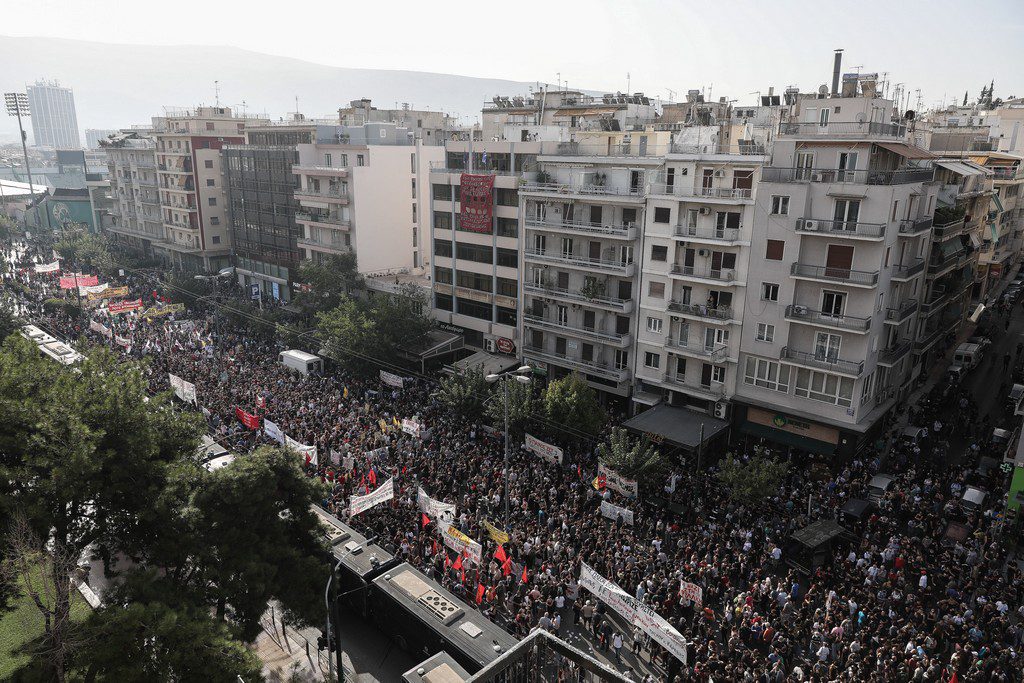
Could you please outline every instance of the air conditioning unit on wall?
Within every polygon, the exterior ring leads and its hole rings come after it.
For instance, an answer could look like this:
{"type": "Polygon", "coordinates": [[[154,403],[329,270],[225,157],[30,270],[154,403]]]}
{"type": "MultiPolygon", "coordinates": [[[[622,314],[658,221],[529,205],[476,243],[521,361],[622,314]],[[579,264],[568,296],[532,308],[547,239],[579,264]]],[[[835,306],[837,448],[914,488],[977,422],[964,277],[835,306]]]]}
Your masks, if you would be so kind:
{"type": "Polygon", "coordinates": [[[496,345],[495,340],[491,339],[485,339],[484,342],[485,351],[492,353],[496,353],[496,345]]]}
{"type": "Polygon", "coordinates": [[[814,220],[806,219],[802,223],[802,228],[807,231],[818,231],[818,222],[814,220]]]}
{"type": "Polygon", "coordinates": [[[714,406],[714,417],[725,420],[729,419],[730,405],[728,401],[717,401],[714,406]]]}
{"type": "Polygon", "coordinates": [[[710,207],[701,207],[699,210],[699,214],[702,215],[710,215],[711,211],[710,207]]]}

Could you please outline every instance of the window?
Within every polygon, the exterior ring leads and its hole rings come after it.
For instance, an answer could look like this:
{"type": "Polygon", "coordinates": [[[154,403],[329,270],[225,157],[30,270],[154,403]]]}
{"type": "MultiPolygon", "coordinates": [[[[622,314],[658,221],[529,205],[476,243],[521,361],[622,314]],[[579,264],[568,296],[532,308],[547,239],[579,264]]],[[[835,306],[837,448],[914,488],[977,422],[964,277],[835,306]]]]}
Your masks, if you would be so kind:
{"type": "Polygon", "coordinates": [[[826,316],[842,318],[843,316],[846,294],[843,292],[828,290],[822,290],[822,301],[821,310],[822,314],[826,316]]]}
{"type": "Polygon", "coordinates": [[[725,230],[739,230],[741,221],[741,214],[738,212],[716,212],[716,237],[723,237],[725,234],[725,230]]]}
{"type": "Polygon", "coordinates": [[[869,401],[871,397],[873,387],[874,373],[869,373],[864,379],[862,383],[862,389],[860,401],[860,404],[863,405],[869,401]]]}
{"type": "Polygon", "coordinates": [[[762,291],[761,300],[776,302],[779,300],[779,285],[777,284],[764,282],[766,283],[762,283],[762,291]]]}
{"type": "Polygon", "coordinates": [[[556,305],[556,323],[563,326],[568,324],[568,307],[564,305],[556,305]]]}
{"type": "Polygon", "coordinates": [[[768,239],[766,249],[766,259],[771,260],[782,261],[784,254],[785,244],[785,240],[778,240],[768,239]]]}
{"type": "Polygon", "coordinates": [[[857,228],[857,224],[859,217],[860,199],[838,199],[835,201],[834,214],[834,229],[855,232],[857,228]]]}
{"type": "Polygon", "coordinates": [[[434,242],[434,253],[436,256],[447,257],[451,257],[453,253],[451,242],[447,240],[435,239],[434,242]]]}
{"type": "Polygon", "coordinates": [[[214,163],[213,160],[205,160],[204,163],[204,167],[208,169],[212,169],[214,167],[214,163]]]}
{"type": "Polygon", "coordinates": [[[839,357],[842,339],[841,335],[823,332],[817,332],[815,336],[815,344],[814,349],[815,357],[819,359],[835,360],[839,357]]]}
{"type": "Polygon", "coordinates": [[[493,261],[493,252],[491,246],[456,242],[456,258],[481,263],[491,264],[493,261]]]}
{"type": "Polygon", "coordinates": [[[648,296],[652,298],[663,299],[665,294],[665,284],[661,282],[649,281],[648,296]]]}
{"type": "Polygon", "coordinates": [[[216,206],[217,204],[217,200],[215,197],[212,197],[208,198],[208,205],[211,206],[216,206]]]}
{"type": "Polygon", "coordinates": [[[794,393],[798,396],[808,399],[847,407],[851,406],[854,381],[853,379],[816,371],[801,368],[797,369],[794,393]]]}
{"type": "Polygon", "coordinates": [[[755,340],[763,342],[773,342],[774,336],[775,326],[767,323],[757,323],[755,340]]]}
{"type": "Polygon", "coordinates": [[[652,333],[661,334],[662,331],[663,321],[661,318],[651,317],[647,317],[647,330],[652,333]]]}
{"type": "Polygon", "coordinates": [[[656,369],[660,369],[660,355],[656,353],[649,352],[645,352],[644,361],[644,365],[649,368],[656,369]]]}
{"type": "Polygon", "coordinates": [[[219,225],[220,223],[220,218],[216,216],[212,216],[210,219],[211,225],[219,225]]]}
{"type": "Polygon", "coordinates": [[[206,130],[210,131],[214,130],[214,123],[212,122],[206,122],[206,130]]]}
{"type": "Polygon", "coordinates": [[[365,156],[362,154],[358,154],[357,157],[357,166],[361,166],[360,167],[365,165],[365,156]]]}
{"type": "Polygon", "coordinates": [[[456,286],[464,288],[479,291],[491,293],[493,285],[492,276],[460,270],[456,272],[456,286]]]}
{"type": "Polygon", "coordinates": [[[711,379],[712,383],[716,383],[720,384],[725,382],[726,368],[721,366],[713,366],[712,369],[711,379]]]}
{"type": "Polygon", "coordinates": [[[789,215],[789,208],[790,196],[784,196],[774,195],[772,198],[771,214],[776,215],[789,215]]]}
{"type": "Polygon", "coordinates": [[[434,200],[451,201],[451,186],[448,185],[436,183],[432,185],[432,197],[434,200]]]}
{"type": "Polygon", "coordinates": [[[497,294],[503,296],[512,297],[516,297],[518,293],[518,285],[517,281],[509,278],[497,277],[497,294]]]}
{"type": "Polygon", "coordinates": [[[452,217],[450,213],[446,212],[435,211],[433,214],[433,227],[437,230],[451,230],[452,226],[452,217]]]}
{"type": "Polygon", "coordinates": [[[206,186],[211,187],[215,186],[215,180],[211,178],[207,179],[206,180],[206,186]]]}
{"type": "Polygon", "coordinates": [[[666,224],[670,222],[670,215],[671,211],[670,208],[664,207],[655,207],[654,212],[654,219],[653,219],[655,223],[666,223],[666,224]]]}
{"type": "Polygon", "coordinates": [[[496,205],[513,207],[518,206],[518,194],[517,190],[509,188],[494,188],[494,200],[496,205]]]}
{"type": "Polygon", "coordinates": [[[681,382],[685,380],[686,368],[686,358],[682,357],[677,357],[676,362],[676,371],[675,380],[681,382]]]}
{"type": "Polygon", "coordinates": [[[786,393],[789,389],[790,367],[779,362],[748,356],[746,359],[744,381],[745,383],[763,388],[786,393]]]}
{"type": "Polygon", "coordinates": [[[651,252],[651,261],[660,261],[662,262],[667,261],[667,246],[661,245],[652,245],[651,252]]]}
{"type": "Polygon", "coordinates": [[[220,244],[221,240],[220,236],[212,236],[212,244],[220,244]]]}
{"type": "Polygon", "coordinates": [[[329,153],[325,153],[324,158],[324,165],[328,167],[332,167],[332,155],[329,153]]]}
{"type": "Polygon", "coordinates": [[[434,272],[435,282],[443,284],[453,284],[453,273],[452,269],[448,268],[435,267],[434,272]]]}
{"type": "Polygon", "coordinates": [[[614,366],[616,370],[622,370],[628,368],[628,351],[617,349],[614,355],[614,366]]]}
{"type": "Polygon", "coordinates": [[[699,211],[698,209],[687,209],[687,227],[695,229],[697,226],[699,211]]]}
{"type": "Polygon", "coordinates": [[[892,210],[891,221],[896,221],[898,216],[899,210],[899,200],[894,200],[892,210]]]}

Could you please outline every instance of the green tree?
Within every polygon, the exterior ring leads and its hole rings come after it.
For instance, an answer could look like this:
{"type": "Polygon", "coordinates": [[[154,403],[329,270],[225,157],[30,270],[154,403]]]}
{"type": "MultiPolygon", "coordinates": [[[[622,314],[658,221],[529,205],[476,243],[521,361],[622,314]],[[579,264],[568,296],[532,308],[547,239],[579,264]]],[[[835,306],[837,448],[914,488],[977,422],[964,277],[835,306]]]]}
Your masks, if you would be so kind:
{"type": "Polygon", "coordinates": [[[261,680],[261,664],[255,653],[237,639],[237,635],[229,625],[210,616],[209,611],[200,607],[174,586],[151,570],[133,570],[106,597],[106,604],[91,615],[81,629],[80,638],[89,647],[80,649],[74,660],[74,667],[86,682],[97,680],[122,681],[209,681],[217,683],[232,683],[261,680]]]}
{"type": "Polygon", "coordinates": [[[88,266],[95,267],[108,272],[114,267],[114,259],[103,236],[78,229],[64,231],[53,247],[65,262],[65,268],[88,266]]]}
{"type": "Polygon", "coordinates": [[[617,428],[612,431],[608,442],[599,444],[597,452],[600,462],[626,477],[638,480],[642,477],[651,477],[661,473],[667,469],[668,463],[664,455],[648,439],[633,439],[624,428],[617,428]]]}
{"type": "Polygon", "coordinates": [[[521,383],[510,378],[506,378],[499,381],[503,384],[496,387],[486,405],[485,411],[487,416],[495,426],[500,429],[504,428],[506,394],[508,398],[509,414],[509,426],[514,439],[520,438],[524,433],[529,420],[537,414],[537,401],[534,396],[532,383],[521,383]]]}
{"type": "Polygon", "coordinates": [[[479,419],[483,415],[484,402],[490,391],[490,387],[485,378],[483,371],[479,368],[469,368],[464,372],[442,377],[437,394],[437,398],[447,409],[450,413],[472,421],[479,419]]]}
{"type": "MultiPolygon", "coordinates": [[[[33,345],[16,335],[9,337],[0,350],[0,460],[0,495],[6,508],[24,514],[33,531],[49,545],[76,558],[91,545],[106,559],[115,552],[141,546],[156,529],[145,523],[145,514],[162,490],[170,463],[194,456],[202,418],[171,411],[168,396],[147,397],[147,380],[136,366],[120,364],[111,351],[96,349],[72,369],[41,356],[33,345]]],[[[68,637],[56,622],[43,633],[53,678],[63,681],[68,637]]],[[[69,608],[69,579],[55,572],[51,588],[55,597],[54,612],[66,614],[69,608]]]]}
{"type": "Polygon", "coordinates": [[[294,296],[294,303],[310,313],[317,313],[332,310],[341,304],[342,300],[352,296],[364,287],[362,277],[358,271],[355,252],[339,255],[334,255],[319,264],[310,260],[303,261],[299,268],[299,280],[309,289],[302,289],[294,296]]]}
{"type": "Polygon", "coordinates": [[[0,299],[0,343],[12,334],[18,331],[21,327],[21,323],[15,315],[13,307],[8,300],[0,299]]]}
{"type": "Polygon", "coordinates": [[[599,433],[605,422],[606,416],[598,401],[597,393],[579,374],[574,372],[548,384],[543,395],[544,412],[549,423],[562,426],[572,431],[593,435],[599,433]]]}
{"type": "Polygon", "coordinates": [[[394,360],[399,349],[418,350],[424,345],[427,335],[433,328],[433,324],[423,311],[429,311],[429,302],[423,290],[412,284],[399,285],[397,293],[389,294],[376,292],[371,301],[372,316],[380,333],[382,343],[386,346],[380,350],[390,359],[394,360]]]}
{"type": "Polygon", "coordinates": [[[317,326],[328,356],[352,369],[365,369],[371,365],[367,358],[381,358],[382,351],[386,352],[384,339],[377,327],[377,322],[368,312],[364,304],[352,299],[346,299],[333,309],[317,314],[317,326]]]}
{"type": "Polygon", "coordinates": [[[730,455],[721,463],[717,477],[722,484],[727,487],[731,498],[742,504],[756,504],[775,494],[778,490],[786,473],[787,467],[785,463],[757,456],[751,458],[745,463],[730,455]]]}

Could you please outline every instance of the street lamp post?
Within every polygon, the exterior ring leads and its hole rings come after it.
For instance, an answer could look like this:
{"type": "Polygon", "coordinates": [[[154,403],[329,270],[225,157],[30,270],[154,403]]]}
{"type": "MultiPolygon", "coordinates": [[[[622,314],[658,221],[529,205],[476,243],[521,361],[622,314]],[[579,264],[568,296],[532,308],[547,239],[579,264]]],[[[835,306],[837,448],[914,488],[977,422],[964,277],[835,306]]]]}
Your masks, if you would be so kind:
{"type": "MultiPolygon", "coordinates": [[[[329,669],[328,681],[333,680],[334,666],[334,661],[331,656],[330,648],[331,644],[331,607],[329,595],[334,576],[339,569],[344,559],[356,551],[364,547],[368,546],[376,540],[376,535],[366,539],[363,543],[355,545],[339,558],[332,570],[326,584],[325,590],[326,626],[325,633],[328,655],[328,663],[329,669]]],[[[339,683],[344,683],[344,671],[341,656],[340,645],[337,649],[338,653],[339,683]]]]}
{"type": "Polygon", "coordinates": [[[34,188],[28,154],[26,141],[27,137],[23,127],[22,116],[29,117],[31,114],[27,94],[16,92],[4,93],[5,104],[8,115],[17,117],[18,122],[29,185],[29,193],[34,195],[34,188]]]}
{"type": "Polygon", "coordinates": [[[513,380],[523,384],[529,384],[531,379],[527,373],[532,372],[532,367],[525,365],[513,371],[503,373],[486,375],[486,379],[490,384],[501,380],[503,384],[505,441],[504,456],[504,526],[507,533],[509,526],[509,506],[510,494],[509,477],[510,463],[510,428],[508,380],[513,380]]]}

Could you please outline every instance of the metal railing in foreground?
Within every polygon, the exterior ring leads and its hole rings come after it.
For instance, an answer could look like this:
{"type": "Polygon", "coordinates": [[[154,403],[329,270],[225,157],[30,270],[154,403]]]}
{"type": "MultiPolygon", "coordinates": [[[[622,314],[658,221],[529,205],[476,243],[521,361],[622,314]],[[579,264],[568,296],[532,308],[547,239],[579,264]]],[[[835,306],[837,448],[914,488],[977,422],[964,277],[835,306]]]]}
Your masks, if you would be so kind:
{"type": "Polygon", "coordinates": [[[548,632],[541,629],[536,629],[514,647],[503,654],[470,678],[467,683],[526,683],[570,681],[589,683],[607,682],[616,683],[625,683],[629,680],[610,667],[548,632]]]}

